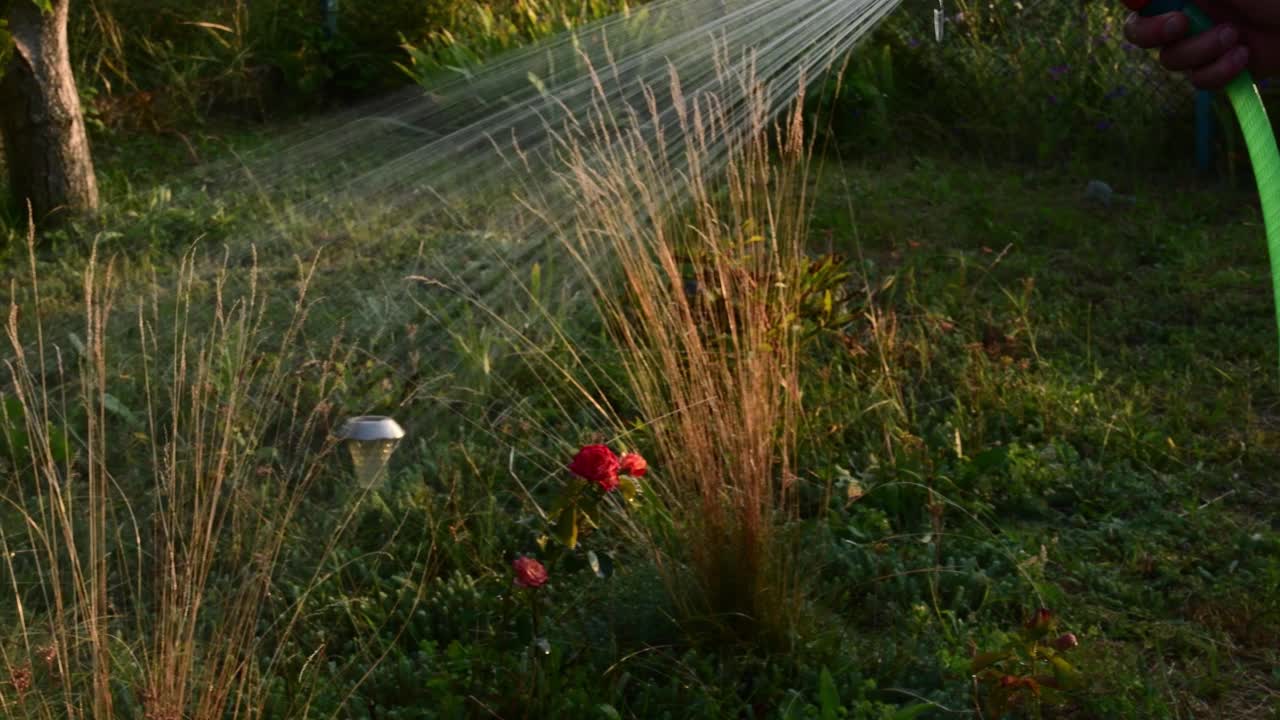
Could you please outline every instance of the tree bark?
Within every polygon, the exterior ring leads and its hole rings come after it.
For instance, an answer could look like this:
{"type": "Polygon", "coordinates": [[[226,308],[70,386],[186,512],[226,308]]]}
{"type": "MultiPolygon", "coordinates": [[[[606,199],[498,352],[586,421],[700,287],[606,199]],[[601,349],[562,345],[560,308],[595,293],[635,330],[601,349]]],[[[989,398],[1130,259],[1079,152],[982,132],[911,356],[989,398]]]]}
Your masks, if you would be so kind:
{"type": "Polygon", "coordinates": [[[69,0],[52,0],[52,12],[42,11],[33,0],[9,0],[8,23],[15,47],[0,84],[0,132],[3,138],[11,190],[23,207],[29,201],[37,224],[47,225],[69,215],[96,209],[100,200],[82,110],[71,66],[67,36],[69,0]]]}

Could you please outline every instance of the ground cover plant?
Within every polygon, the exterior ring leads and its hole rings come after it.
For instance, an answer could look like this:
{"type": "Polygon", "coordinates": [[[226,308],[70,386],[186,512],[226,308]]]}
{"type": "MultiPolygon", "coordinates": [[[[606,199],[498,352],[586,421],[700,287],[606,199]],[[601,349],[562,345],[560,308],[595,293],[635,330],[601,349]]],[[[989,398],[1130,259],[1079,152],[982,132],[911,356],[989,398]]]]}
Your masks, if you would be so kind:
{"type": "MultiPolygon", "coordinates": [[[[0,414],[0,582],[0,713],[7,717],[954,717],[1275,717],[1280,689],[1280,531],[1269,472],[1276,459],[1274,331],[1260,228],[1247,194],[1105,166],[998,163],[944,145],[854,154],[799,113],[734,143],[728,173],[688,187],[690,205],[661,211],[646,193],[677,185],[660,167],[663,148],[633,148],[613,165],[569,160],[562,179],[576,199],[562,241],[579,253],[524,268],[501,298],[523,313],[458,300],[429,282],[427,252],[464,238],[358,223],[252,250],[241,243],[263,219],[263,198],[201,197],[198,177],[171,175],[189,151],[180,138],[127,138],[105,158],[103,216],[33,239],[16,211],[6,217],[4,396],[0,414]],[[344,415],[391,413],[410,431],[380,488],[358,489],[332,433],[344,415]],[[1102,173],[1136,203],[1106,206],[1084,194],[1086,180],[1102,173]]],[[[200,155],[220,156],[229,143],[193,136],[200,155]]],[[[713,115],[685,129],[693,138],[716,127],[713,115]]],[[[229,138],[233,147],[254,147],[256,130],[229,138]]]]}
{"type": "MultiPolygon", "coordinates": [[[[817,569],[821,630],[782,657],[684,635],[653,568],[612,533],[598,529],[549,571],[550,581],[535,592],[549,655],[530,654],[533,618],[511,592],[510,558],[539,551],[539,535],[510,479],[509,446],[541,443],[529,423],[561,412],[542,392],[510,400],[519,367],[499,345],[473,356],[472,379],[489,378],[490,394],[469,394],[465,406],[487,408],[487,423],[426,423],[429,391],[395,411],[409,428],[431,428],[400,451],[382,501],[361,507],[326,580],[311,591],[314,603],[263,712],[282,716],[304,701],[340,714],[421,716],[530,715],[670,717],[847,713],[859,717],[923,697],[958,711],[992,699],[968,682],[973,655],[999,651],[1042,603],[1079,641],[1066,655],[1087,682],[1064,706],[1077,716],[1142,717],[1218,712],[1231,717],[1266,717],[1275,703],[1276,528],[1266,477],[1275,448],[1268,430],[1269,322],[1260,250],[1249,207],[1232,194],[1195,188],[1126,209],[1095,208],[1079,195],[1077,178],[942,156],[829,161],[817,197],[811,248],[854,257],[831,314],[855,319],[822,332],[796,459],[805,510],[794,526],[817,569]],[[324,681],[287,681],[302,670],[327,673],[324,681]],[[365,683],[350,697],[336,689],[364,677],[365,683]]],[[[379,348],[378,360],[330,365],[339,407],[394,408],[404,380],[379,348]]],[[[57,712],[17,692],[29,670],[40,684],[56,680],[40,658],[44,638],[28,642],[10,634],[7,714],[57,712]]],[[[329,508],[344,484],[336,464],[311,501],[329,508]]],[[[541,469],[560,479],[573,454],[563,449],[541,469]]],[[[307,552],[283,564],[288,575],[310,566],[307,552]]],[[[294,529],[303,538],[329,530],[323,522],[294,529]]],[[[53,303],[75,305],[71,288],[53,303]]],[[[11,471],[9,497],[24,482],[11,471]]],[[[142,407],[120,390],[125,408],[142,407]]]]}

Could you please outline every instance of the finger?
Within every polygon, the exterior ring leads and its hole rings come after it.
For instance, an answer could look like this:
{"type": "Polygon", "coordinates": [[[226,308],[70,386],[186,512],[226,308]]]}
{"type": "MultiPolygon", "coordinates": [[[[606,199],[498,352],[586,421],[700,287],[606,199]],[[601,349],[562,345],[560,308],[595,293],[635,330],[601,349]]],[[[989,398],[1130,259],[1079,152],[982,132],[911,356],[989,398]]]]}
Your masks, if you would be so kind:
{"type": "Polygon", "coordinates": [[[1221,89],[1248,67],[1249,53],[1247,48],[1240,46],[1228,52],[1209,65],[1190,73],[1189,78],[1194,85],[1202,89],[1211,90],[1221,89]]]}
{"type": "Polygon", "coordinates": [[[1189,20],[1182,12],[1172,12],[1148,18],[1141,17],[1132,13],[1124,25],[1124,36],[1133,44],[1143,48],[1155,48],[1183,38],[1189,30],[1189,20]]]}
{"type": "Polygon", "coordinates": [[[1205,67],[1213,63],[1235,47],[1240,39],[1240,34],[1233,25],[1228,24],[1220,26],[1196,36],[1167,45],[1160,54],[1160,62],[1168,69],[1174,71],[1182,71],[1205,67]]]}

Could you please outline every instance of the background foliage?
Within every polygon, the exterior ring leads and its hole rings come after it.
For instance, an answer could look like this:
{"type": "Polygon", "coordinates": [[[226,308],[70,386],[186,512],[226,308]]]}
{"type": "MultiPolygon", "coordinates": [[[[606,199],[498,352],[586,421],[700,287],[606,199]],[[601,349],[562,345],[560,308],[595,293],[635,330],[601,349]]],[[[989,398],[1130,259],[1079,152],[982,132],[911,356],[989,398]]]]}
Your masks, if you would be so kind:
{"type": "Polygon", "coordinates": [[[466,0],[345,0],[338,5],[332,34],[324,3],[313,0],[214,0],[141,2],[137,0],[85,0],[73,3],[72,44],[82,88],[102,96],[96,106],[98,120],[108,126],[150,123],[163,129],[218,113],[257,118],[355,100],[411,81],[415,76],[463,68],[498,51],[516,46],[625,7],[624,1],[505,0],[491,4],[466,0]]]}
{"type": "MultiPolygon", "coordinates": [[[[1128,171],[1185,170],[1195,166],[1194,88],[1162,69],[1153,55],[1128,44],[1121,29],[1129,10],[1120,2],[1035,0],[991,3],[966,0],[907,0],[851,65],[844,96],[847,111],[857,116],[866,130],[858,142],[884,140],[890,135],[923,143],[962,146],[988,156],[1042,163],[1062,163],[1078,157],[1103,160],[1128,171]]],[[[1217,97],[1216,102],[1215,153],[1218,170],[1241,176],[1248,171],[1234,118],[1224,97],[1217,97]]],[[[1262,82],[1263,97],[1271,102],[1280,96],[1272,82],[1262,82]]]]}

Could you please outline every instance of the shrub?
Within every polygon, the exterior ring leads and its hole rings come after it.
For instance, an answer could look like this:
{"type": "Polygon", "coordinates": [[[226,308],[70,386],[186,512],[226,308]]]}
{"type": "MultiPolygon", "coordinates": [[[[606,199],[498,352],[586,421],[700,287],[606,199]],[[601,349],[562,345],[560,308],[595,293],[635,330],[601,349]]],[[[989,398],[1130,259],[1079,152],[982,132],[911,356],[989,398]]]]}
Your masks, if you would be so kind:
{"type": "MultiPolygon", "coordinates": [[[[92,101],[88,109],[104,126],[158,130],[206,119],[212,112],[253,117],[359,99],[410,82],[397,65],[419,78],[458,68],[627,7],[623,0],[520,0],[495,4],[463,0],[372,2],[340,2],[333,33],[323,3],[312,0],[217,0],[101,1],[74,3],[70,31],[72,51],[82,90],[92,101]]],[[[6,45],[0,26],[0,49],[6,45]]]]}
{"type": "Polygon", "coordinates": [[[995,3],[961,2],[948,6],[941,43],[936,40],[933,20],[936,3],[908,2],[885,23],[866,47],[858,50],[836,98],[839,117],[850,119],[857,140],[883,143],[902,134],[1011,158],[1050,162],[1078,157],[1126,163],[1149,169],[1154,157],[1190,161],[1193,135],[1192,88],[1158,66],[1150,56],[1124,41],[1121,31],[1126,8],[1116,3],[995,3]]]}
{"type": "Polygon", "coordinates": [[[572,29],[581,25],[628,9],[627,0],[590,0],[583,2],[568,0],[516,0],[495,5],[466,2],[451,2],[436,25],[416,34],[401,32],[402,46],[408,57],[408,63],[400,64],[401,69],[418,84],[430,85],[439,74],[461,72],[487,58],[572,29]]]}

